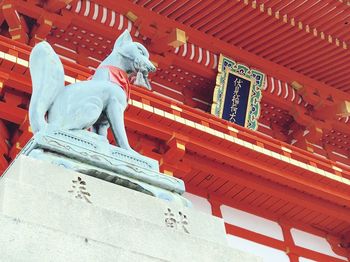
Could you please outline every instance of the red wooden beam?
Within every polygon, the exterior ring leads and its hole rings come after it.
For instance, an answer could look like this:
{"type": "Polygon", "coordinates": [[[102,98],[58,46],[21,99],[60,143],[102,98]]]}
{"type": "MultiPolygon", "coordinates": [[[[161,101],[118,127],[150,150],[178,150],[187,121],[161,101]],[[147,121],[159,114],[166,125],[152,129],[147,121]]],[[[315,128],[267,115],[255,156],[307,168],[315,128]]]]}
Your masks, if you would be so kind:
{"type": "Polygon", "coordinates": [[[27,113],[27,111],[21,108],[15,107],[9,104],[2,102],[0,102],[0,118],[17,124],[22,124],[26,117],[27,113]]]}
{"type": "MultiPolygon", "coordinates": [[[[295,187],[322,198],[334,201],[340,205],[344,205],[348,206],[350,195],[346,193],[344,194],[340,194],[331,186],[327,186],[320,182],[312,181],[311,177],[307,178],[305,171],[297,171],[297,166],[293,172],[286,168],[282,168],[274,163],[274,159],[270,162],[270,157],[268,161],[256,160],[257,155],[243,152],[246,149],[241,149],[237,154],[239,147],[235,145],[233,148],[227,149],[222,146],[218,147],[214,144],[206,141],[208,139],[199,139],[192,136],[186,147],[190,150],[211,156],[214,155],[216,160],[231,165],[230,163],[235,163],[236,168],[237,167],[269,179],[273,178],[276,182],[278,181],[282,184],[287,185],[291,187],[295,187]],[[304,173],[302,176],[296,174],[304,173]]],[[[191,158],[190,155],[186,155],[184,159],[191,158]]],[[[207,164],[203,160],[201,164],[205,165],[207,164]]],[[[193,161],[188,161],[194,165],[193,161]]],[[[214,174],[216,171],[212,170],[214,174]]],[[[215,163],[212,163],[215,167],[215,163]]],[[[281,163],[282,166],[285,165],[281,163]]]]}
{"type": "Polygon", "coordinates": [[[289,257],[291,262],[299,262],[299,258],[298,255],[303,255],[295,253],[295,245],[290,229],[291,231],[291,228],[287,226],[283,225],[281,225],[284,241],[286,245],[286,247],[285,251],[288,256],[289,257]]]}
{"type": "Polygon", "coordinates": [[[14,1],[10,0],[5,0],[1,5],[3,16],[5,19],[9,26],[9,32],[12,37],[13,40],[19,41],[23,43],[27,43],[28,41],[28,34],[27,36],[28,29],[25,21],[18,12],[15,6],[14,1]]]}
{"type": "Polygon", "coordinates": [[[56,12],[64,8],[69,4],[76,0],[48,0],[45,4],[45,9],[52,12],[56,12]]]}
{"type": "Polygon", "coordinates": [[[22,13],[30,17],[38,19],[38,18],[43,17],[50,18],[49,20],[56,26],[62,29],[66,29],[69,24],[71,24],[71,22],[70,15],[66,15],[64,18],[60,15],[49,11],[35,4],[36,3],[20,0],[12,0],[14,3],[18,12],[22,13]]]}

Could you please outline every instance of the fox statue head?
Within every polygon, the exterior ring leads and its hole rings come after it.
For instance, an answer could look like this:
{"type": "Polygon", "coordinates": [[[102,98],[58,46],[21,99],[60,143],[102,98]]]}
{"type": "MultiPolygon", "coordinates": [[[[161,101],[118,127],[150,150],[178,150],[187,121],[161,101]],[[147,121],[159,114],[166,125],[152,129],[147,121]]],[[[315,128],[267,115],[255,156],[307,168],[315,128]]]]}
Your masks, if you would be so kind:
{"type": "Polygon", "coordinates": [[[143,86],[150,90],[151,88],[148,78],[148,72],[154,72],[156,69],[149,59],[149,54],[146,48],[142,44],[133,41],[131,35],[126,29],[118,38],[115,43],[113,48],[112,55],[114,54],[123,58],[122,61],[125,71],[129,74],[136,73],[136,79],[134,83],[136,85],[143,86]]]}

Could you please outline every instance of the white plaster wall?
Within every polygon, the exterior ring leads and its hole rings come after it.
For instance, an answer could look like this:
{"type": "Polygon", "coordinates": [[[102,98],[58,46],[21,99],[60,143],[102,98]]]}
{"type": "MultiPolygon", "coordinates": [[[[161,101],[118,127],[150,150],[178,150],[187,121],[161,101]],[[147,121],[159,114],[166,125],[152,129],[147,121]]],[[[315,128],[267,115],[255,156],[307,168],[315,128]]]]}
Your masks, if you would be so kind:
{"type": "Polygon", "coordinates": [[[256,255],[262,258],[264,262],[290,262],[289,257],[282,251],[266,246],[250,241],[245,239],[230,235],[227,235],[228,243],[231,247],[256,255]]]}
{"type": "Polygon", "coordinates": [[[249,230],[258,233],[283,241],[283,235],[281,227],[275,222],[255,215],[233,208],[223,205],[221,208],[222,214],[224,219],[227,223],[241,227],[249,230]]]}
{"type": "Polygon", "coordinates": [[[334,253],[326,239],[303,231],[294,228],[290,230],[294,240],[294,241],[297,246],[299,246],[324,254],[334,257],[342,259],[346,261],[347,261],[347,259],[334,253]]]}
{"type": "MultiPolygon", "coordinates": [[[[283,241],[283,235],[281,227],[275,222],[228,206],[222,205],[221,210],[224,221],[230,224],[234,225],[283,241]]],[[[229,243],[231,246],[239,249],[245,251],[264,257],[265,261],[280,262],[287,261],[289,262],[288,256],[286,256],[284,252],[231,235],[227,235],[229,243]],[[274,260],[269,259],[267,258],[273,258],[274,260]]],[[[315,235],[292,228],[291,233],[296,245],[334,257],[349,261],[345,258],[334,253],[326,239],[315,235]]],[[[205,198],[186,192],[182,195],[191,201],[194,209],[211,215],[212,214],[210,202],[205,198]]],[[[306,258],[300,257],[299,262],[313,262],[315,261],[306,258]]]]}
{"type": "Polygon", "coordinates": [[[317,261],[309,259],[302,257],[300,257],[299,260],[299,262],[317,262],[317,261]]]}
{"type": "Polygon", "coordinates": [[[195,210],[198,210],[208,214],[212,215],[212,213],[211,206],[209,202],[206,198],[200,197],[196,195],[186,192],[182,195],[186,198],[191,201],[195,210]]]}

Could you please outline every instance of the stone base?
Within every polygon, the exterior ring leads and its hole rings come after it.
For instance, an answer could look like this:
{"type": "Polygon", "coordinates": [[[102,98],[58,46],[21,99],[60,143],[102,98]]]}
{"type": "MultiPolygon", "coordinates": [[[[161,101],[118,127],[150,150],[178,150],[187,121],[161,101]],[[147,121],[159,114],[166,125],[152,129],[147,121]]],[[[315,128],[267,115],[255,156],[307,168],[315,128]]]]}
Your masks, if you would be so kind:
{"type": "Polygon", "coordinates": [[[91,132],[84,130],[44,130],[37,133],[33,137],[22,150],[20,154],[52,163],[81,173],[90,175],[106,181],[124,186],[134,190],[166,200],[178,202],[182,202],[184,206],[192,206],[188,200],[181,196],[185,190],[184,182],[180,179],[160,173],[158,162],[153,159],[143,156],[132,150],[126,150],[109,144],[106,138],[91,132]]]}
{"type": "Polygon", "coordinates": [[[229,248],[226,243],[226,237],[223,220],[186,207],[180,203],[166,201],[89,176],[59,167],[46,162],[23,156],[20,156],[7,171],[0,181],[0,231],[1,261],[94,261],[240,261],[262,261],[254,256],[229,248]]]}

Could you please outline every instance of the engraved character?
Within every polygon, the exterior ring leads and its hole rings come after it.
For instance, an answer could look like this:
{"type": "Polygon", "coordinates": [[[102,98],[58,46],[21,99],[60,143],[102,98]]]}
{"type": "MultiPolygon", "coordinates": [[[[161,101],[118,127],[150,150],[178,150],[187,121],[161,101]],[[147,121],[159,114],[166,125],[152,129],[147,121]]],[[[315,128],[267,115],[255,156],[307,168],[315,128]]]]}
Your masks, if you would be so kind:
{"type": "Polygon", "coordinates": [[[174,228],[176,229],[177,227],[177,219],[176,221],[174,213],[170,210],[172,209],[168,208],[166,213],[164,213],[166,217],[165,219],[165,223],[167,227],[174,228]]]}

